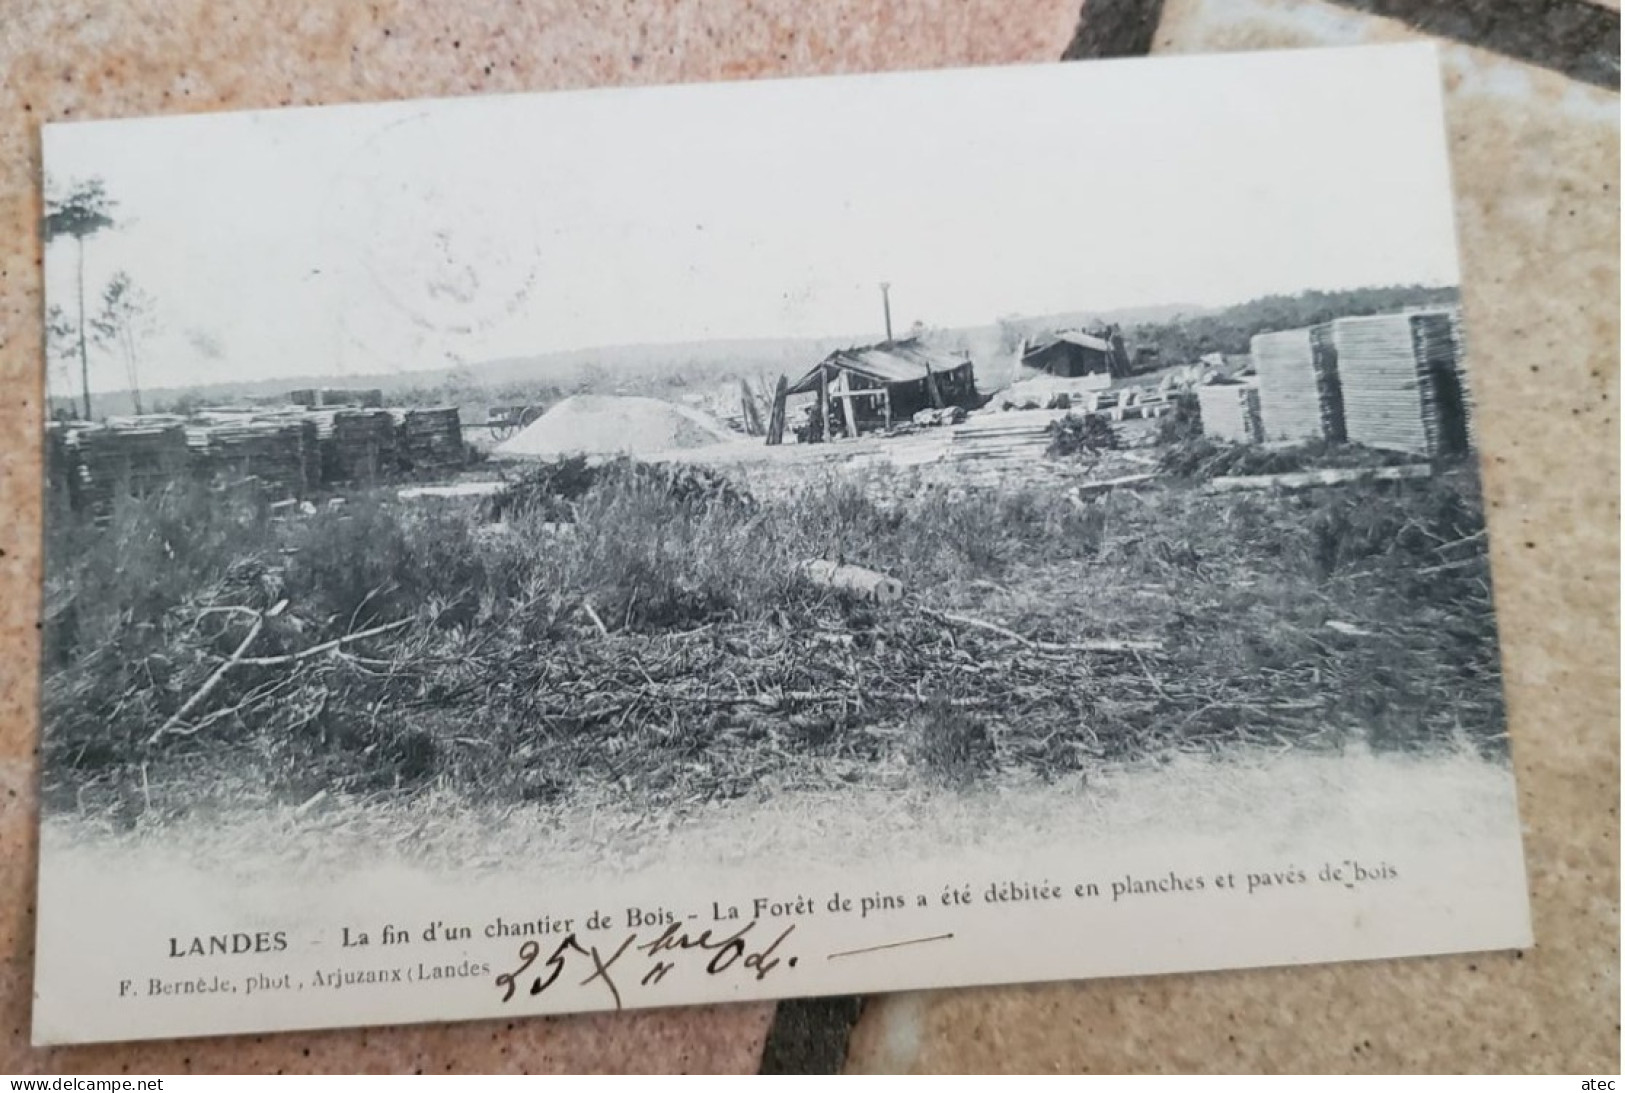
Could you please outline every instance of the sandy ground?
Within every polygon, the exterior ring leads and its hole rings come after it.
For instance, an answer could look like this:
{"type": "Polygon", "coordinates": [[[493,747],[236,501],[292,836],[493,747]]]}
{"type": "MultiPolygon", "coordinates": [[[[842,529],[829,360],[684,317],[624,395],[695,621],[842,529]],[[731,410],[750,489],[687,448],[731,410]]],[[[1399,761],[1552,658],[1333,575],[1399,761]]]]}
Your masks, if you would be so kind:
{"type": "Polygon", "coordinates": [[[874,770],[875,785],[834,792],[761,787],[753,797],[650,813],[611,787],[587,788],[568,806],[528,804],[485,809],[433,791],[410,802],[328,800],[312,808],[219,815],[116,835],[67,817],[45,821],[46,858],[105,854],[120,867],[168,860],[245,881],[271,870],[332,879],[363,866],[462,872],[499,871],[515,860],[545,861],[551,875],[642,871],[678,860],[732,868],[785,857],[816,867],[907,862],[945,853],[998,856],[1011,846],[1064,846],[1079,849],[1123,841],[1173,845],[1215,842],[1267,850],[1312,829],[1352,842],[1401,834],[1414,843],[1517,830],[1511,775],[1504,765],[1461,752],[1427,756],[1377,754],[1356,747],[1340,755],[1250,750],[1219,759],[1188,755],[1103,769],[1059,782],[1007,777],[987,787],[961,792],[921,787],[900,757],[894,770],[874,770]]]}
{"type": "Polygon", "coordinates": [[[638,454],[696,447],[727,441],[733,433],[703,412],[682,405],[652,398],[627,396],[576,395],[562,400],[512,438],[497,446],[495,455],[508,459],[549,458],[578,453],[601,454],[619,453],[638,454]]]}

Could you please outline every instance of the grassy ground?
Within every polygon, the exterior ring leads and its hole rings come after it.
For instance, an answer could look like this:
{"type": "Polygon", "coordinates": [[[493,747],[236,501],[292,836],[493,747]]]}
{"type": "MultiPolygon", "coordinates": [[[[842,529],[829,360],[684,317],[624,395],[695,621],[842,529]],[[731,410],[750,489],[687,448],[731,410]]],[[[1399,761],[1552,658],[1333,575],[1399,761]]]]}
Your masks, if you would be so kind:
{"type": "Polygon", "coordinates": [[[871,480],[819,469],[799,491],[754,500],[700,470],[560,472],[505,499],[498,522],[484,502],[409,507],[381,493],[308,517],[279,518],[257,503],[183,491],[120,505],[103,527],[57,511],[48,520],[44,778],[46,810],[119,828],[323,799],[383,803],[448,797],[482,807],[557,806],[612,797],[656,813],[774,792],[917,786],[957,792],[1027,780],[1072,786],[1107,765],[1248,748],[1502,754],[1506,745],[1477,476],[1468,465],[1441,468],[1435,479],[1278,494],[1209,495],[1199,487],[1210,453],[1153,489],[1082,502],[1011,476],[1002,488],[944,492],[922,472],[889,471],[871,480]],[[807,584],[796,563],[834,557],[896,575],[910,590],[904,603],[879,608],[807,584]],[[1158,650],[1082,652],[1061,646],[1099,639],[1155,639],[1158,650]],[[998,624],[1019,638],[973,626],[965,617],[998,624]]]}
{"type": "Polygon", "coordinates": [[[148,886],[153,876],[169,874],[173,891],[190,891],[199,872],[228,889],[294,877],[354,884],[370,870],[385,874],[374,890],[402,893],[402,868],[439,878],[514,874],[516,862],[544,862],[553,883],[691,870],[696,862],[714,871],[793,862],[796,869],[905,868],[952,854],[958,869],[995,875],[1015,864],[1012,856],[1060,846],[1102,872],[1121,861],[1138,870],[1173,855],[1216,864],[1240,854],[1262,864],[1404,847],[1423,856],[1432,848],[1494,846],[1502,833],[1516,846],[1515,794],[1509,770],[1462,749],[1375,753],[1357,744],[1342,753],[1246,746],[1218,756],[1175,754],[1098,766],[1085,778],[1059,779],[1008,771],[978,786],[955,790],[924,783],[903,757],[864,769],[862,785],[838,781],[839,759],[807,759],[830,768],[831,787],[788,789],[769,778],[745,797],[648,809],[612,785],[586,784],[567,802],[479,801],[443,787],[408,795],[327,797],[307,810],[289,802],[254,810],[201,811],[163,823],[146,818],[115,834],[103,814],[54,816],[42,830],[52,869],[84,868],[94,886],[122,872],[148,886]]]}

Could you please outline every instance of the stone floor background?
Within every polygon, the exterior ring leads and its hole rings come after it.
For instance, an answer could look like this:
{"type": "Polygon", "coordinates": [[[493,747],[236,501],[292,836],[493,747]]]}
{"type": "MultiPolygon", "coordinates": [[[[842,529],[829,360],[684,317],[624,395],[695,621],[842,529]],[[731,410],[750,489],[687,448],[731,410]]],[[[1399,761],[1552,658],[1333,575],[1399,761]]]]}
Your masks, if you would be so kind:
{"type": "MultiPolygon", "coordinates": [[[[35,1051],[27,1046],[32,924],[40,475],[39,123],[52,120],[508,91],[1041,61],[1122,51],[1182,52],[1394,40],[1419,33],[1375,10],[1517,53],[1520,60],[1453,42],[1444,45],[1475,380],[1480,399],[1493,558],[1535,912],[1536,948],[1522,953],[889,996],[865,1003],[845,1059],[848,1070],[1163,1071],[1617,1071],[1619,1067],[1619,582],[1619,127],[1617,15],[1598,25],[1586,0],[1328,4],[1312,0],[1090,0],[1080,32],[1076,0],[844,0],[810,7],[787,0],[715,0],[312,3],[280,10],[242,0],[0,0],[0,437],[0,560],[0,1071],[134,1073],[265,1071],[756,1071],[774,1011],[763,1005],[35,1051]]],[[[820,1027],[794,1031],[814,1047],[799,1056],[826,1067],[857,1006],[825,1005],[820,1027]]],[[[798,1056],[781,1041],[769,1060],[781,1068],[798,1056]]]]}

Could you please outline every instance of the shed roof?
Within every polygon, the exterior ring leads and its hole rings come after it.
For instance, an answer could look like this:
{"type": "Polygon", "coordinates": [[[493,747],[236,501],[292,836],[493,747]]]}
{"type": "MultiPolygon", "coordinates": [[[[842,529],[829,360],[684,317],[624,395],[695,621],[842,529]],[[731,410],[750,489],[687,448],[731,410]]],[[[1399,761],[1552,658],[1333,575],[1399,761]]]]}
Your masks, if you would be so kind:
{"type": "Polygon", "coordinates": [[[866,346],[837,350],[811,369],[789,389],[789,394],[801,394],[817,389],[820,373],[827,368],[848,371],[885,385],[923,381],[928,374],[949,372],[969,366],[971,362],[961,357],[925,346],[916,337],[866,346]]]}
{"type": "Polygon", "coordinates": [[[1038,337],[1029,344],[1024,355],[1029,355],[1046,350],[1059,343],[1067,343],[1103,353],[1111,353],[1114,349],[1109,341],[1081,330],[1062,330],[1038,337]]]}

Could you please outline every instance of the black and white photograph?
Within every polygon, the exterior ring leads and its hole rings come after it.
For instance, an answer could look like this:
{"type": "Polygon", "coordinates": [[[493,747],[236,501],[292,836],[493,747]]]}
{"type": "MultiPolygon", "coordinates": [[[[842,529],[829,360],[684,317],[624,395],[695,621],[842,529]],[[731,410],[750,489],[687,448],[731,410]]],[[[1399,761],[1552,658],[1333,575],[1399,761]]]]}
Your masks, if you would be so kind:
{"type": "Polygon", "coordinates": [[[1431,46],[1394,46],[516,95],[49,125],[44,131],[46,448],[40,889],[34,1039],[54,1043],[489,1017],[1406,956],[1525,946],[1531,932],[1505,714],[1439,70],[1431,46]]]}

